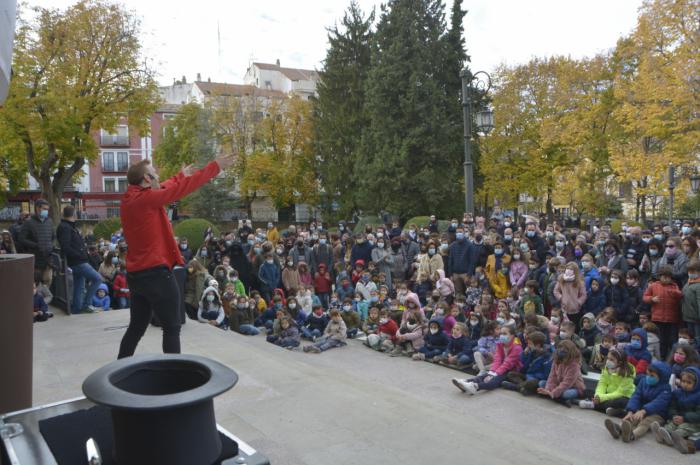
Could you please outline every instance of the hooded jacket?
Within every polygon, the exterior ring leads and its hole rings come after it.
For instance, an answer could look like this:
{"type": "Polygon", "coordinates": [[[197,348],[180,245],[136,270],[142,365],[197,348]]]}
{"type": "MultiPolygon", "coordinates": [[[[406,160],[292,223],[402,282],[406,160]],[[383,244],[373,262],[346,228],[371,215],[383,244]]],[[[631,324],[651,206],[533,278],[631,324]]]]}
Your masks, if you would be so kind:
{"type": "Polygon", "coordinates": [[[436,287],[442,297],[446,297],[452,295],[454,295],[455,291],[454,283],[449,279],[445,277],[445,271],[442,269],[438,269],[437,271],[439,278],[436,283],[436,287]]]}
{"type": "Polygon", "coordinates": [[[669,410],[669,418],[678,415],[683,417],[685,423],[689,423],[700,424],[700,369],[694,366],[690,366],[682,370],[683,372],[692,373],[695,377],[696,381],[695,385],[691,391],[686,391],[681,388],[674,390],[669,410]]]}
{"type": "Polygon", "coordinates": [[[615,316],[618,321],[630,321],[630,313],[628,303],[628,294],[627,290],[623,285],[619,284],[615,285],[611,284],[605,287],[606,305],[614,308],[615,312],[615,316]]]}
{"type": "Polygon", "coordinates": [[[401,336],[403,340],[402,342],[411,342],[413,349],[416,350],[420,349],[424,344],[424,335],[427,329],[424,323],[420,322],[416,322],[411,329],[408,325],[408,320],[403,323],[399,329],[396,334],[398,341],[398,337],[401,336]]]}
{"type": "Polygon", "coordinates": [[[438,350],[445,351],[449,342],[449,338],[442,330],[442,325],[439,319],[433,319],[429,322],[428,329],[424,337],[424,347],[430,350],[438,350]],[[438,326],[438,331],[436,334],[432,334],[429,329],[431,324],[436,323],[438,326]]]}
{"type": "Polygon", "coordinates": [[[522,367],[520,356],[523,350],[521,344],[514,340],[506,352],[506,346],[501,342],[497,343],[494,355],[494,359],[491,370],[497,373],[498,376],[503,375],[511,371],[520,371],[522,367]]]}
{"type": "Polygon", "coordinates": [[[668,409],[672,396],[671,387],[669,383],[669,379],[671,374],[671,368],[665,362],[657,361],[652,361],[651,366],[659,376],[659,382],[652,386],[647,384],[646,377],[641,377],[637,386],[625,409],[630,412],[636,412],[642,409],[646,411],[646,416],[655,415],[659,415],[664,418],[668,418],[668,409]]]}
{"type": "Polygon", "coordinates": [[[551,357],[551,352],[545,349],[538,351],[527,349],[520,354],[520,359],[522,366],[520,371],[528,377],[531,377],[541,381],[548,379],[552,364],[551,357]]]}
{"type": "Polygon", "coordinates": [[[680,304],[683,294],[674,281],[666,285],[661,283],[661,281],[650,283],[645,292],[643,299],[645,303],[651,304],[651,319],[655,322],[680,323],[681,319],[680,304]],[[656,303],[651,302],[653,297],[659,297],[660,301],[656,303]]]}
{"type": "Polygon", "coordinates": [[[218,290],[214,286],[209,286],[204,291],[200,299],[197,315],[198,322],[206,323],[210,320],[203,316],[204,312],[215,311],[217,312],[217,316],[215,320],[217,325],[221,325],[225,317],[225,314],[218,290]],[[215,297],[214,301],[210,302],[205,298],[210,292],[214,292],[215,297]]]}
{"type": "Polygon", "coordinates": [[[93,306],[101,308],[105,310],[109,310],[111,303],[109,295],[109,291],[107,286],[105,283],[101,283],[97,290],[102,290],[105,292],[105,296],[102,298],[99,297],[96,292],[92,300],[92,304],[93,306]]]}
{"type": "Polygon", "coordinates": [[[561,363],[555,359],[553,359],[550,373],[546,383],[546,389],[551,392],[553,398],[559,398],[567,390],[572,388],[577,390],[579,394],[584,394],[585,386],[581,372],[581,364],[580,360],[573,360],[567,363],[561,363]]]}
{"type": "Polygon", "coordinates": [[[454,355],[458,356],[462,355],[466,355],[473,359],[473,353],[471,341],[465,336],[463,335],[458,338],[455,338],[451,336],[448,337],[448,343],[444,353],[446,355],[454,355]]]}
{"type": "Polygon", "coordinates": [[[598,291],[593,292],[589,284],[587,284],[588,291],[587,292],[587,298],[581,310],[585,313],[591,313],[596,316],[606,307],[607,303],[606,297],[601,280],[595,278],[590,281],[591,283],[594,279],[599,285],[598,291]]]}
{"type": "Polygon", "coordinates": [[[651,355],[647,348],[648,344],[648,339],[646,329],[638,328],[632,331],[630,338],[636,335],[641,338],[641,349],[633,349],[630,344],[627,344],[624,349],[627,356],[627,361],[634,366],[637,374],[646,374],[647,367],[651,363],[652,359],[651,355]]]}

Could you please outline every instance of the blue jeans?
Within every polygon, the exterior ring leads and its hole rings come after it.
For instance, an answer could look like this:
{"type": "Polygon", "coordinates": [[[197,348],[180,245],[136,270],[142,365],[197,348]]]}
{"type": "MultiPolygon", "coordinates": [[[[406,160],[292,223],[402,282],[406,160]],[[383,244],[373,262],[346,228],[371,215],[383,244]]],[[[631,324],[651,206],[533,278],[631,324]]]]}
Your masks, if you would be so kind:
{"type": "Polygon", "coordinates": [[[320,349],[321,351],[325,351],[333,348],[342,346],[347,344],[345,342],[334,339],[328,337],[321,340],[317,341],[314,345],[320,349]]]}
{"type": "Polygon", "coordinates": [[[250,324],[243,324],[239,326],[239,333],[245,335],[258,335],[260,331],[254,326],[250,324]]]}
{"type": "Polygon", "coordinates": [[[128,297],[117,297],[118,306],[117,309],[125,309],[129,307],[128,297]]]}
{"type": "MultiPolygon", "coordinates": [[[[559,398],[559,399],[564,400],[571,400],[577,398],[579,395],[578,389],[570,388],[564,391],[559,398]]],[[[546,380],[543,380],[539,382],[539,387],[543,388],[546,387],[546,380]]]]}
{"type": "Polygon", "coordinates": [[[426,359],[431,359],[442,354],[443,351],[440,349],[431,349],[424,346],[417,350],[419,352],[425,355],[426,359]]]}
{"type": "Polygon", "coordinates": [[[101,276],[88,262],[70,267],[73,274],[73,298],[71,310],[74,314],[81,312],[83,308],[90,304],[98,288],[103,281],[101,276]],[[86,279],[90,285],[84,298],[86,279]]]}
{"type": "Polygon", "coordinates": [[[302,327],[301,329],[302,333],[302,336],[307,339],[311,339],[314,337],[319,337],[323,334],[322,333],[319,329],[310,329],[306,327],[302,327]]]}
{"type": "Polygon", "coordinates": [[[506,375],[499,375],[493,376],[487,383],[485,380],[486,377],[491,375],[486,375],[476,377],[468,381],[475,382],[478,386],[479,390],[492,390],[497,388],[501,386],[502,382],[506,379],[506,375]]]}

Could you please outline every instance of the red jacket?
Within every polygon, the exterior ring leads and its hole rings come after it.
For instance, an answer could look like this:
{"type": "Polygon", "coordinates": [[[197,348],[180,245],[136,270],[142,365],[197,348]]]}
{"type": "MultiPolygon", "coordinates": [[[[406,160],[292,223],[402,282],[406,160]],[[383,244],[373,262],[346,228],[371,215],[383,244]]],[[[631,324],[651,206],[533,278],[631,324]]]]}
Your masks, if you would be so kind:
{"type": "Polygon", "coordinates": [[[393,343],[396,341],[396,334],[399,328],[395,321],[389,317],[387,323],[379,325],[378,330],[378,334],[385,333],[393,343]]]}
{"type": "Polygon", "coordinates": [[[323,273],[317,272],[315,273],[314,284],[316,293],[330,293],[332,289],[332,284],[329,273],[325,270],[323,273]]]}
{"type": "Polygon", "coordinates": [[[172,268],[175,264],[183,264],[184,262],[174,238],[172,227],[166,215],[165,206],[191,193],[217,175],[220,171],[217,162],[211,162],[188,178],[181,173],[161,183],[161,189],[145,188],[130,184],[121,201],[120,213],[124,236],[128,245],[126,264],[127,272],[134,272],[162,265],[172,268]]]}
{"type": "Polygon", "coordinates": [[[659,280],[648,285],[643,297],[644,302],[651,305],[651,319],[656,322],[677,323],[681,323],[681,312],[680,307],[683,295],[682,292],[675,283],[664,285],[659,280]],[[656,296],[660,298],[659,303],[653,303],[651,299],[656,296]]]}
{"type": "Polygon", "coordinates": [[[112,285],[115,298],[116,297],[130,297],[130,292],[122,292],[121,289],[128,289],[127,280],[125,274],[118,272],[115,276],[114,280],[112,285]]]}

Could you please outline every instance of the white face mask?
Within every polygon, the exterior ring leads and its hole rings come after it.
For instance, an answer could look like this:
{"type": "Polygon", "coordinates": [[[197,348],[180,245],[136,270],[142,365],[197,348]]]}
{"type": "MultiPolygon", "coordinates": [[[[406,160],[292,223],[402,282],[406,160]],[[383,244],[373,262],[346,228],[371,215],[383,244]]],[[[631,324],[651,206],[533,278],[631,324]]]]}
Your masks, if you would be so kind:
{"type": "Polygon", "coordinates": [[[379,320],[380,324],[384,325],[385,324],[389,321],[388,320],[387,318],[383,318],[379,320]]]}
{"type": "Polygon", "coordinates": [[[296,303],[291,303],[287,306],[291,309],[295,309],[297,305],[296,303]]]}
{"type": "Polygon", "coordinates": [[[215,298],[215,296],[210,294],[211,295],[207,295],[207,297],[206,297],[209,302],[213,302],[215,298]]]}
{"type": "Polygon", "coordinates": [[[478,325],[479,322],[476,320],[470,320],[470,324],[471,326],[475,326],[478,325]]]}
{"type": "Polygon", "coordinates": [[[436,334],[438,333],[439,329],[435,328],[431,328],[430,330],[431,334],[435,335],[436,334]]]}
{"type": "Polygon", "coordinates": [[[615,285],[619,283],[619,278],[614,277],[610,278],[610,280],[611,284],[615,285]]]}

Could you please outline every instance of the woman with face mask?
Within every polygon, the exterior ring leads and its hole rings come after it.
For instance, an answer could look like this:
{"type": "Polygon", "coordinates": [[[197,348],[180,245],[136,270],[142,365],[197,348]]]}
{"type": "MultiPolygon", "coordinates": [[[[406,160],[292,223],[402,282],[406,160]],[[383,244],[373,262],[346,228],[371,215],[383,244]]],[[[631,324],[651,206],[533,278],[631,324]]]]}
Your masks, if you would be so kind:
{"type": "Polygon", "coordinates": [[[187,315],[192,319],[196,319],[200,298],[202,295],[212,277],[204,266],[197,259],[193,259],[188,263],[187,270],[187,275],[185,283],[185,288],[184,297],[187,315]]]}
{"type": "Polygon", "coordinates": [[[392,268],[394,257],[388,248],[387,244],[388,242],[384,236],[378,236],[376,246],[371,252],[371,257],[379,273],[384,273],[386,277],[386,284],[390,292],[392,289],[392,268]]]}
{"type": "Polygon", "coordinates": [[[613,239],[607,240],[601,256],[598,260],[598,268],[601,274],[608,275],[613,270],[619,270],[624,277],[628,270],[628,264],[626,259],[622,254],[617,240],[613,239]]]}
{"type": "Polygon", "coordinates": [[[664,254],[659,263],[659,267],[666,265],[671,266],[673,272],[672,276],[677,285],[681,288],[685,285],[688,279],[687,274],[688,257],[682,252],[682,240],[677,236],[672,236],[666,240],[664,254]]]}
{"type": "Polygon", "coordinates": [[[443,258],[438,254],[437,243],[431,240],[421,247],[421,253],[417,268],[416,277],[416,282],[418,287],[417,291],[421,304],[424,305],[427,303],[426,296],[433,288],[434,284],[432,280],[438,269],[444,269],[443,258]]]}
{"type": "Polygon", "coordinates": [[[228,330],[228,321],[225,315],[224,309],[218,291],[215,287],[211,286],[205,289],[199,303],[197,314],[197,318],[199,322],[208,324],[219,327],[221,329],[228,330]]]}

